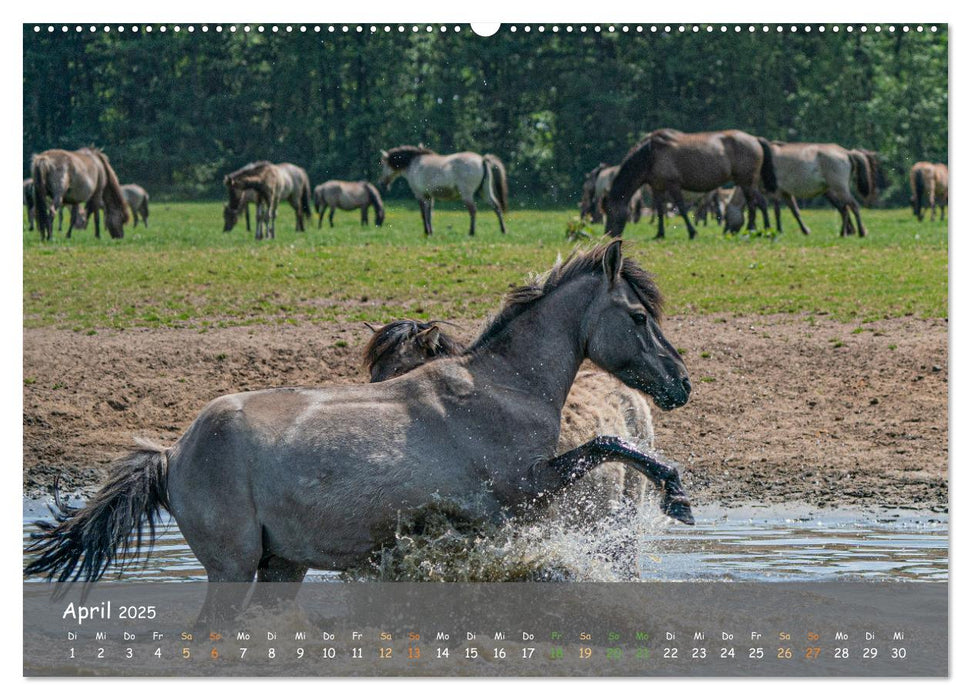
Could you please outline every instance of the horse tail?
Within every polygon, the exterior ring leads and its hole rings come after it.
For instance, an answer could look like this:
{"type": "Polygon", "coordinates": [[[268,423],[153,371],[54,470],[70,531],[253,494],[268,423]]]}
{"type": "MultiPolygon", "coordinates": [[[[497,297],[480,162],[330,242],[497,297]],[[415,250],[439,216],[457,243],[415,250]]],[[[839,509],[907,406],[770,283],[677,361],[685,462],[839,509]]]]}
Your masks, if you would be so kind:
{"type": "Polygon", "coordinates": [[[778,187],[770,141],[762,137],[757,137],[763,153],[763,160],[761,170],[761,177],[762,183],[766,191],[770,193],[775,192],[778,187]]]}
{"type": "Polygon", "coordinates": [[[502,212],[508,211],[508,184],[506,171],[502,162],[497,156],[490,154],[484,154],[482,159],[487,170],[487,174],[494,174],[495,180],[495,187],[493,187],[493,193],[499,205],[502,212]]]}
{"type": "Polygon", "coordinates": [[[48,226],[53,227],[53,223],[50,219],[47,202],[47,171],[50,163],[47,157],[42,154],[33,156],[31,167],[34,195],[34,207],[38,230],[41,232],[42,238],[47,235],[48,226]]]}
{"type": "Polygon", "coordinates": [[[863,154],[857,151],[849,151],[849,157],[853,167],[857,189],[864,199],[868,199],[873,191],[873,185],[869,161],[863,154]]]}
{"type": "Polygon", "coordinates": [[[371,182],[365,182],[364,185],[369,197],[369,203],[374,207],[376,224],[378,226],[382,226],[385,216],[385,211],[382,199],[378,190],[371,182]]]}
{"type": "Polygon", "coordinates": [[[147,547],[151,549],[161,509],[168,509],[167,478],[168,466],[167,449],[139,440],[138,449],[114,464],[108,482],[83,507],[77,508],[62,503],[55,481],[54,490],[55,502],[51,509],[55,522],[40,521],[35,524],[42,530],[25,550],[39,555],[23,570],[25,575],[44,575],[48,580],[93,582],[99,580],[113,562],[117,562],[120,570],[138,558],[143,542],[143,528],[148,527],[147,547]]]}
{"type": "Polygon", "coordinates": [[[925,190],[925,184],[923,174],[920,168],[911,171],[912,185],[914,196],[913,209],[915,214],[919,217],[925,190]]]}
{"type": "Polygon", "coordinates": [[[323,192],[320,185],[314,189],[313,194],[314,209],[315,213],[320,213],[323,202],[324,197],[323,192]]]}
{"type": "Polygon", "coordinates": [[[129,221],[128,211],[121,186],[116,174],[112,168],[107,156],[103,152],[98,149],[91,149],[94,154],[100,161],[105,171],[106,177],[106,183],[103,189],[102,195],[106,208],[106,214],[108,208],[120,209],[122,213],[121,223],[123,224],[129,221]]]}
{"type": "Polygon", "coordinates": [[[301,205],[304,214],[308,217],[312,216],[310,205],[310,187],[308,178],[304,177],[302,181],[301,201],[301,205]]]}

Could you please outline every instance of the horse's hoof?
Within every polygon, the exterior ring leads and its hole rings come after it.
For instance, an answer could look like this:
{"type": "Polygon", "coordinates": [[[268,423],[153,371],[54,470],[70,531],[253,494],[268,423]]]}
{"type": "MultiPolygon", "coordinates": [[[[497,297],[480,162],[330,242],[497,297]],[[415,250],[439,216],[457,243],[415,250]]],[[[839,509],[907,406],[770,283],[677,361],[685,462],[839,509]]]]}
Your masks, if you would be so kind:
{"type": "Polygon", "coordinates": [[[669,517],[688,525],[694,525],[695,522],[689,501],[683,496],[678,496],[672,497],[666,496],[661,510],[669,517]]]}

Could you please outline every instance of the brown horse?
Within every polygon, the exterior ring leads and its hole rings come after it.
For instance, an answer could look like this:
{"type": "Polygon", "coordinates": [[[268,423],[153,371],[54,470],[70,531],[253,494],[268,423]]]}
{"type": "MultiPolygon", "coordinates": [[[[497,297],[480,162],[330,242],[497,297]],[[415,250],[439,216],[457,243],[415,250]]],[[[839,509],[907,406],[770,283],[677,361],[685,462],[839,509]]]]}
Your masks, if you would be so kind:
{"type": "Polygon", "coordinates": [[[127,204],[131,211],[133,220],[133,226],[137,227],[139,216],[147,229],[148,225],[147,221],[149,213],[149,196],[146,190],[137,184],[127,184],[122,186],[122,190],[127,204]]]}
{"type": "Polygon", "coordinates": [[[945,216],[948,203],[948,196],[949,174],[947,165],[940,163],[932,163],[923,161],[914,164],[910,172],[910,181],[912,194],[911,201],[914,213],[919,221],[923,221],[923,202],[925,191],[931,214],[930,220],[934,222],[936,206],[940,207],[942,221],[945,216]]]}
{"type": "Polygon", "coordinates": [[[671,129],[661,129],[650,133],[626,155],[608,195],[605,208],[607,213],[606,234],[616,237],[621,235],[629,216],[627,204],[637,189],[647,183],[651,188],[658,221],[658,238],[664,238],[664,202],[668,197],[675,203],[687,226],[690,238],[694,238],[697,232],[689,219],[683,191],[707,192],[731,181],[743,189],[749,210],[748,229],[755,230],[755,204],[761,208],[766,229],[769,225],[767,205],[757,188],[760,178],[767,191],[772,192],[777,188],[770,143],[765,139],[736,130],[714,132],[686,133],[671,129]]]}
{"type": "Polygon", "coordinates": [[[849,150],[835,144],[805,143],[787,143],[774,141],[771,146],[777,177],[778,190],[770,195],[774,201],[777,231],[782,232],[780,199],[788,205],[804,235],[811,232],[802,219],[796,198],[807,198],[823,195],[840,213],[842,222],[840,236],[854,234],[850,213],[855,217],[860,236],[866,236],[866,230],[860,217],[860,208],[852,193],[854,185],[865,201],[872,201],[876,194],[879,177],[879,171],[875,152],[859,150],[849,150]]]}
{"type": "Polygon", "coordinates": [[[304,169],[289,163],[273,164],[267,161],[255,161],[224,177],[228,192],[228,202],[224,209],[224,231],[230,230],[238,218],[239,213],[245,206],[242,192],[252,190],[256,193],[257,217],[255,237],[259,241],[264,237],[275,238],[275,223],[279,201],[288,200],[296,212],[296,231],[304,231],[304,216],[310,217],[310,190],[309,179],[304,169]]]}
{"type": "MultiPolygon", "coordinates": [[[[96,148],[83,148],[76,151],[48,150],[34,156],[32,160],[32,175],[34,183],[35,211],[37,225],[43,240],[52,240],[54,214],[63,204],[84,205],[86,217],[94,215],[96,237],[100,238],[100,226],[99,209],[104,208],[106,226],[112,238],[122,238],[124,234],[123,227],[128,220],[128,213],[123,193],[117,177],[104,153],[96,148]]],[[[69,237],[76,222],[73,214],[66,236],[69,237]]]]}
{"type": "Polygon", "coordinates": [[[317,186],[314,190],[314,209],[319,213],[318,228],[322,227],[322,220],[328,207],[330,207],[330,213],[328,219],[331,227],[335,226],[332,220],[337,209],[348,211],[356,209],[361,209],[361,226],[368,224],[368,209],[373,206],[375,210],[375,226],[382,226],[385,216],[384,205],[378,190],[374,185],[366,181],[351,182],[336,180],[331,180],[317,186]]]}

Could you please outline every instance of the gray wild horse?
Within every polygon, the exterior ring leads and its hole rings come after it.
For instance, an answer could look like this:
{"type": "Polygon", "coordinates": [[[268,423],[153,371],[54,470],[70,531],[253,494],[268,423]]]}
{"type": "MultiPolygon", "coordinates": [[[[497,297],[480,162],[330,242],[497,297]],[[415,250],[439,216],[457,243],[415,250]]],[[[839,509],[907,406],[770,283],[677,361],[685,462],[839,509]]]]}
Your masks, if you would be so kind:
{"type": "MultiPolygon", "coordinates": [[[[529,514],[534,518],[553,519],[566,526],[587,533],[593,526],[613,529],[614,535],[606,543],[606,549],[598,552],[613,562],[613,567],[629,578],[638,578],[640,574],[636,526],[624,526],[640,513],[644,503],[647,480],[645,476],[618,463],[606,463],[588,473],[569,489],[558,494],[545,509],[536,509],[529,514]]],[[[557,452],[564,452],[578,447],[600,435],[616,435],[643,449],[654,450],[654,431],[651,411],[645,396],[600,370],[580,369],[563,409],[557,452]]],[[[441,328],[438,322],[424,322],[404,318],[377,328],[367,325],[374,332],[363,353],[364,365],[372,381],[384,381],[404,374],[428,362],[461,354],[467,348],[441,328]]]]}
{"type": "Polygon", "coordinates": [[[802,219],[796,198],[809,198],[822,195],[837,209],[841,217],[840,236],[852,235],[854,229],[850,220],[850,212],[855,217],[860,236],[866,236],[866,230],[860,217],[860,207],[852,193],[853,185],[864,198],[873,197],[876,193],[878,166],[873,152],[846,149],[836,144],[806,143],[789,143],[774,141],[771,145],[778,185],[777,192],[768,194],[774,201],[774,205],[777,230],[781,233],[782,229],[780,200],[785,201],[795,218],[803,234],[807,235],[811,232],[802,219]]]}
{"type": "Polygon", "coordinates": [[[137,184],[126,184],[122,186],[122,191],[126,202],[132,214],[133,226],[137,227],[139,216],[147,229],[148,226],[149,206],[149,196],[146,190],[137,184]]]}
{"type": "Polygon", "coordinates": [[[470,215],[469,236],[474,235],[476,214],[475,195],[481,191],[498,217],[501,232],[506,233],[502,213],[507,210],[508,196],[508,187],[505,169],[499,158],[491,154],[480,155],[472,152],[462,152],[445,155],[440,155],[422,146],[405,145],[381,152],[382,175],[379,182],[388,189],[397,177],[404,175],[420,206],[425,234],[432,235],[432,211],[435,199],[463,201],[470,215]]]}
{"type": "Polygon", "coordinates": [[[327,209],[330,208],[329,220],[330,226],[334,227],[333,218],[337,209],[348,211],[356,209],[361,209],[361,226],[368,225],[368,207],[373,207],[375,211],[375,225],[380,226],[384,223],[385,211],[382,199],[378,190],[374,185],[366,181],[351,182],[336,180],[329,180],[313,189],[314,206],[319,215],[318,228],[322,227],[322,220],[327,209]]]}
{"type": "MultiPolygon", "coordinates": [[[[501,311],[461,355],[432,362],[388,382],[320,388],[280,388],[226,395],[211,402],[172,448],[144,444],[115,465],[107,484],[81,508],[62,510],[27,549],[35,556],[24,572],[62,581],[97,581],[114,561],[122,566],[138,556],[143,527],[152,527],[162,507],[170,511],[211,582],[301,582],[309,567],[336,570],[365,565],[376,549],[394,542],[398,518],[431,505],[446,505],[465,521],[502,523],[516,513],[542,503],[603,462],[621,462],[662,484],[664,513],[691,523],[691,510],[677,471],[647,456],[617,437],[602,436],[563,454],[556,454],[561,412],[582,361],[588,359],[629,386],[647,394],[665,411],[686,404],[691,388],[682,358],[660,331],[661,295],[651,276],[622,253],[620,240],[575,255],[526,285],[510,292],[501,311]]],[[[222,619],[239,611],[238,592],[211,585],[199,620],[222,619]]]]}
{"type": "Polygon", "coordinates": [[[772,154],[768,140],[736,130],[713,132],[685,133],[671,129],[660,129],[650,133],[627,154],[611,187],[605,207],[607,214],[606,234],[620,237],[628,219],[627,203],[634,192],[644,184],[650,185],[658,221],[658,238],[664,238],[664,201],[669,198],[674,202],[686,224],[690,238],[694,238],[697,232],[689,219],[683,191],[708,192],[731,181],[743,189],[749,209],[748,230],[755,230],[755,205],[762,209],[765,228],[769,227],[767,204],[756,186],[760,181],[769,193],[775,191],[776,185],[772,154]]]}
{"type": "Polygon", "coordinates": [[[930,220],[934,221],[936,208],[939,207],[941,221],[945,218],[948,201],[949,172],[946,164],[922,161],[914,164],[910,172],[910,181],[912,194],[911,201],[914,213],[919,221],[923,221],[923,201],[926,193],[927,202],[931,212],[930,220]]]}
{"type": "MultiPolygon", "coordinates": [[[[64,204],[85,205],[85,220],[93,214],[95,223],[95,236],[100,238],[100,209],[105,209],[105,224],[112,238],[122,238],[124,234],[123,226],[128,220],[128,212],[118,179],[105,154],[97,148],[83,148],[76,151],[52,149],[33,156],[32,163],[32,177],[34,185],[35,216],[42,239],[52,240],[54,215],[64,204]]],[[[70,236],[77,219],[72,213],[66,237],[70,236]]]]}
{"type": "MultiPolygon", "coordinates": [[[[626,386],[609,375],[597,370],[581,370],[572,386],[564,408],[557,451],[562,452],[577,447],[598,435],[609,434],[618,435],[636,444],[653,448],[654,432],[650,408],[641,393],[626,386]]],[[[436,320],[428,323],[404,318],[373,329],[373,334],[363,352],[363,362],[372,382],[383,381],[399,376],[433,360],[461,355],[466,349],[463,344],[444,331],[436,320]]],[[[639,509],[643,501],[646,481],[641,473],[605,465],[584,477],[591,487],[578,501],[604,506],[626,500],[639,509]]],[[[595,516],[604,512],[589,514],[595,516]]]]}
{"type": "Polygon", "coordinates": [[[224,208],[224,232],[231,230],[238,219],[240,211],[246,207],[243,197],[244,191],[251,190],[256,194],[257,218],[255,236],[258,241],[264,237],[275,238],[275,224],[278,206],[281,201],[289,201],[296,214],[296,231],[305,231],[304,217],[311,217],[309,179],[304,169],[290,163],[273,164],[267,161],[255,161],[227,175],[224,180],[228,193],[228,201],[224,208]]]}

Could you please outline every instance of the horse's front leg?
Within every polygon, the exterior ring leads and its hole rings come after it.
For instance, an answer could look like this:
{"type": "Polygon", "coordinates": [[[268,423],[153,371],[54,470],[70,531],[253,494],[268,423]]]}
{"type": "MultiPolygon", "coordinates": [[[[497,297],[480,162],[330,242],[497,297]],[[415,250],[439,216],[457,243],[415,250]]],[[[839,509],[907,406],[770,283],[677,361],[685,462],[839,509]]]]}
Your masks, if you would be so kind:
{"type": "Polygon", "coordinates": [[[540,491],[562,489],[605,462],[619,462],[642,473],[663,492],[662,511],[667,515],[686,524],[695,524],[690,503],[685,493],[677,470],[636,449],[633,445],[620,438],[611,436],[600,436],[580,446],[534,467],[532,473],[533,486],[540,491]]]}

